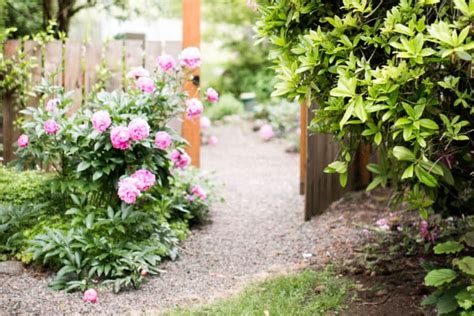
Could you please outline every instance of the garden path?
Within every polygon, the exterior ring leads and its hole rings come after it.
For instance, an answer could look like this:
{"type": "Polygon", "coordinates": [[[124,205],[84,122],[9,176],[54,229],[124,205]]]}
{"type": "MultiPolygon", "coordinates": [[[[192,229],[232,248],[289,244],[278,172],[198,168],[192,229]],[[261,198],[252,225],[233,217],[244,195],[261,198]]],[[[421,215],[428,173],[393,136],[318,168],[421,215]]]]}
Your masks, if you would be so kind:
{"type": "Polygon", "coordinates": [[[323,264],[332,260],[335,255],[339,256],[348,254],[345,244],[355,239],[358,230],[347,226],[351,220],[340,212],[330,212],[310,222],[303,222],[303,199],[298,193],[298,155],[285,153],[285,142],[278,140],[264,143],[252,132],[249,124],[241,121],[232,124],[212,127],[211,132],[219,137],[219,145],[202,147],[202,169],[207,172],[215,171],[215,179],[220,183],[218,193],[224,197],[225,201],[214,206],[212,212],[213,223],[193,232],[183,246],[183,255],[177,262],[168,262],[163,265],[165,272],[159,277],[152,278],[138,290],[129,291],[118,294],[99,292],[100,302],[94,305],[82,303],[80,293],[66,294],[62,292],[53,292],[47,286],[47,280],[36,277],[29,271],[20,277],[0,277],[0,312],[39,313],[49,314],[66,313],[136,314],[161,310],[179,305],[185,306],[203,303],[234,292],[250,281],[269,275],[282,273],[286,270],[306,266],[309,262],[323,264]],[[337,228],[341,224],[346,226],[342,235],[337,228]]]}

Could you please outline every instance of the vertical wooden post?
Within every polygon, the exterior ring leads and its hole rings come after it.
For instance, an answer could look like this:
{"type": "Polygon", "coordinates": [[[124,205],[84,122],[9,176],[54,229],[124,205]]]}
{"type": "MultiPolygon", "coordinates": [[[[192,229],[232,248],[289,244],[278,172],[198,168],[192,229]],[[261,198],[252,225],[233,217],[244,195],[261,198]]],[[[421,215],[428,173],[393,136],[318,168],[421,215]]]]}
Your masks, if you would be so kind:
{"type": "Polygon", "coordinates": [[[307,105],[305,101],[303,101],[300,106],[300,195],[304,195],[305,193],[306,168],[307,150],[307,127],[308,123],[307,116],[308,109],[307,105]]]}
{"type": "MultiPolygon", "coordinates": [[[[194,46],[195,47],[200,47],[200,0],[182,0],[183,22],[183,48],[194,46]]],[[[193,166],[200,167],[200,123],[198,119],[189,120],[185,117],[182,126],[182,136],[188,141],[189,145],[186,149],[187,153],[190,155],[193,166]]],[[[197,97],[199,94],[198,85],[193,84],[193,82],[188,81],[185,85],[185,90],[187,91],[190,98],[197,97]]],[[[200,76],[200,70],[196,68],[193,72],[194,76],[200,76]]]]}

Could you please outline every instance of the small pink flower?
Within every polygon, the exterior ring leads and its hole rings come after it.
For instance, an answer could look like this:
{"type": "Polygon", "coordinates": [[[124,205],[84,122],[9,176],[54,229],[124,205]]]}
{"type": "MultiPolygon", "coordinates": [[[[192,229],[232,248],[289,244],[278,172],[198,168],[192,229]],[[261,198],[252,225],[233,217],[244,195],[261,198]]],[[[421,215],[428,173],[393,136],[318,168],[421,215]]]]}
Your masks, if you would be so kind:
{"type": "Polygon", "coordinates": [[[60,100],[57,98],[53,98],[48,101],[45,107],[46,111],[50,112],[51,113],[56,112],[57,110],[58,105],[60,104],[60,100]]]}
{"type": "Polygon", "coordinates": [[[18,141],[18,146],[21,148],[27,147],[29,143],[29,137],[27,135],[23,134],[19,136],[18,141]]]}
{"type": "Polygon", "coordinates": [[[419,230],[420,235],[424,240],[434,242],[436,238],[436,233],[435,231],[431,231],[430,233],[428,222],[425,220],[420,221],[419,230]]]}
{"type": "Polygon", "coordinates": [[[389,222],[386,218],[383,218],[379,219],[376,223],[379,227],[380,229],[385,230],[390,230],[389,222]]]}
{"type": "Polygon", "coordinates": [[[148,125],[147,121],[141,118],[135,118],[129,123],[128,128],[128,129],[130,133],[130,138],[135,141],[138,141],[146,139],[149,135],[150,130],[150,126],[148,125]]]}
{"type": "Polygon", "coordinates": [[[158,57],[158,64],[161,70],[165,72],[175,67],[176,63],[173,57],[169,55],[165,54],[164,54],[158,57]]]}
{"type": "Polygon", "coordinates": [[[214,103],[218,102],[219,98],[217,91],[212,88],[208,88],[206,93],[208,101],[212,103],[214,103]]]}
{"type": "Polygon", "coordinates": [[[121,126],[119,126],[112,129],[110,136],[111,141],[114,148],[124,150],[129,148],[130,144],[130,133],[127,127],[121,126]]]}
{"type": "Polygon", "coordinates": [[[151,187],[156,183],[156,176],[152,173],[149,171],[145,169],[140,169],[131,175],[131,178],[138,180],[136,185],[139,190],[143,192],[147,190],[151,187]]]}
{"type": "Polygon", "coordinates": [[[187,201],[192,202],[194,202],[195,198],[193,195],[189,195],[186,197],[187,201]]]}
{"type": "Polygon", "coordinates": [[[85,291],[83,295],[83,301],[86,302],[94,303],[98,302],[98,294],[96,290],[94,289],[89,289],[85,291]]]}
{"type": "Polygon", "coordinates": [[[145,69],[142,67],[137,67],[128,72],[127,77],[131,78],[138,79],[141,77],[149,77],[149,72],[145,69]]]}
{"type": "Polygon", "coordinates": [[[149,93],[153,93],[155,89],[155,84],[153,80],[147,77],[140,77],[137,81],[137,86],[142,92],[149,93]]]}
{"type": "Polygon", "coordinates": [[[179,150],[174,150],[171,155],[171,159],[175,166],[177,168],[181,169],[185,168],[189,164],[191,160],[188,154],[179,150]]]}
{"type": "Polygon", "coordinates": [[[194,98],[186,100],[186,115],[188,119],[191,119],[200,115],[203,111],[203,106],[201,102],[196,98],[194,98]]]}
{"type": "Polygon", "coordinates": [[[203,189],[198,185],[196,185],[192,187],[191,192],[194,195],[198,197],[203,200],[206,200],[206,195],[203,189]]]}
{"type": "Polygon", "coordinates": [[[260,137],[264,140],[267,141],[273,138],[274,134],[272,126],[268,124],[265,124],[260,128],[259,133],[260,137]]]}
{"type": "Polygon", "coordinates": [[[144,269],[140,271],[140,273],[142,277],[146,277],[148,275],[148,271],[144,269]]]}
{"type": "Polygon", "coordinates": [[[200,52],[198,48],[196,47],[188,47],[183,50],[179,56],[179,58],[181,66],[183,66],[188,68],[192,70],[200,66],[201,60],[200,52]]]}
{"type": "Polygon", "coordinates": [[[60,127],[58,123],[55,121],[51,119],[44,122],[44,129],[47,134],[55,134],[59,131],[60,127]]]}
{"type": "Polygon", "coordinates": [[[92,124],[94,129],[102,133],[103,132],[107,130],[110,126],[112,122],[110,116],[108,112],[104,110],[99,110],[101,111],[95,112],[92,116],[92,124]]]}
{"type": "Polygon", "coordinates": [[[162,131],[158,132],[157,132],[155,136],[155,146],[160,149],[164,150],[171,146],[172,142],[171,136],[166,132],[162,131]]]}
{"type": "Polygon", "coordinates": [[[204,116],[203,115],[200,119],[200,126],[202,129],[206,129],[210,127],[211,125],[211,121],[208,117],[204,116]]]}
{"type": "Polygon", "coordinates": [[[119,181],[118,186],[118,195],[121,200],[128,204],[133,204],[137,201],[136,200],[140,195],[140,191],[138,187],[138,180],[134,178],[130,177],[129,177],[119,181]]]}
{"type": "Polygon", "coordinates": [[[214,146],[218,144],[218,139],[217,137],[213,135],[214,136],[210,136],[208,140],[208,144],[211,146],[214,146]]]}

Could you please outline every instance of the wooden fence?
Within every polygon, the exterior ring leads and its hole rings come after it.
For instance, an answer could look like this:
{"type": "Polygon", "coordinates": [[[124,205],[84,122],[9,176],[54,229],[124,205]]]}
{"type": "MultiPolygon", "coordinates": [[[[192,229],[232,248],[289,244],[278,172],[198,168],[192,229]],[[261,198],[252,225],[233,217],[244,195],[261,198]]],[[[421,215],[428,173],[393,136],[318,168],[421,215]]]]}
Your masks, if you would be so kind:
{"type": "MultiPolygon", "coordinates": [[[[136,40],[116,40],[103,43],[85,44],[75,41],[54,41],[47,43],[43,50],[35,41],[21,42],[17,40],[9,40],[4,43],[4,53],[5,59],[14,55],[21,49],[30,57],[34,58],[36,66],[32,72],[32,81],[34,85],[40,83],[42,77],[47,77],[54,75],[54,84],[64,86],[67,91],[74,91],[74,104],[73,109],[77,109],[98,81],[98,71],[103,64],[110,72],[110,78],[106,85],[108,90],[120,89],[126,74],[130,68],[142,66],[150,71],[155,70],[157,57],[163,53],[169,54],[176,58],[183,47],[181,41],[167,42],[159,42],[136,40]]],[[[18,135],[14,130],[15,113],[13,109],[14,96],[5,96],[3,101],[0,139],[3,144],[3,150],[2,155],[6,163],[13,158],[13,145],[18,135]]],[[[33,99],[29,102],[33,105],[37,104],[37,99],[33,99]]]]}
{"type": "Polygon", "coordinates": [[[370,146],[361,146],[356,155],[349,171],[347,187],[343,188],[340,186],[338,174],[330,174],[324,173],[324,168],[336,158],[339,150],[338,144],[332,139],[331,135],[321,134],[313,134],[307,131],[307,127],[310,123],[313,117],[313,110],[318,106],[314,103],[310,108],[305,105],[301,105],[301,139],[300,162],[300,193],[305,195],[305,202],[304,219],[309,220],[313,216],[321,213],[334,201],[342,197],[345,192],[362,189],[366,187],[370,180],[370,174],[366,168],[371,155],[370,146]]]}

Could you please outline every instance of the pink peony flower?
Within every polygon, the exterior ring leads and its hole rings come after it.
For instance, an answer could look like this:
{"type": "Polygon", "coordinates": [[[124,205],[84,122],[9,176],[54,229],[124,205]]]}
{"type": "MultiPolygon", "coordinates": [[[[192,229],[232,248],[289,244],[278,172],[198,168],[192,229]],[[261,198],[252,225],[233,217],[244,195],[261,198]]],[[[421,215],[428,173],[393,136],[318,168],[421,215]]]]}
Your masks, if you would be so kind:
{"type": "Polygon", "coordinates": [[[169,55],[165,54],[164,54],[158,57],[158,64],[161,70],[165,72],[175,67],[176,63],[173,57],[169,55]]]}
{"type": "Polygon", "coordinates": [[[85,291],[83,295],[83,301],[86,302],[94,303],[98,302],[98,294],[96,290],[94,289],[89,289],[85,291]]]}
{"type": "Polygon", "coordinates": [[[384,218],[379,219],[376,223],[379,227],[380,229],[385,230],[390,230],[389,222],[388,219],[384,218]]]}
{"type": "Polygon", "coordinates": [[[274,134],[272,126],[268,124],[265,124],[260,128],[259,133],[260,137],[264,140],[267,141],[273,138],[274,134]]]}
{"type": "Polygon", "coordinates": [[[55,121],[51,119],[44,122],[44,129],[47,134],[55,134],[59,131],[60,127],[58,123],[55,121]]]}
{"type": "Polygon", "coordinates": [[[149,135],[150,131],[150,127],[147,122],[147,121],[141,118],[135,118],[129,123],[128,128],[128,129],[130,133],[130,138],[135,141],[138,141],[146,139],[149,135]]]}
{"type": "Polygon", "coordinates": [[[218,144],[218,138],[215,136],[210,136],[208,140],[208,144],[211,146],[213,146],[218,144]]]}
{"type": "Polygon", "coordinates": [[[119,126],[112,129],[110,136],[111,141],[114,148],[124,150],[129,148],[130,144],[130,132],[127,127],[121,126],[119,126]]]}
{"type": "Polygon", "coordinates": [[[155,142],[154,142],[156,147],[163,150],[167,149],[172,143],[172,141],[171,137],[167,132],[161,131],[159,132],[157,132],[155,136],[155,142]]]}
{"type": "Polygon", "coordinates": [[[18,141],[18,146],[21,148],[27,147],[29,143],[29,137],[27,135],[23,134],[19,136],[18,141]]]}
{"type": "Polygon", "coordinates": [[[206,195],[203,189],[198,185],[196,185],[192,187],[191,192],[194,195],[198,197],[203,200],[206,200],[206,195]]]}
{"type": "Polygon", "coordinates": [[[142,67],[137,67],[128,72],[127,77],[131,78],[138,79],[141,77],[149,77],[149,75],[150,75],[148,71],[142,67]]]}
{"type": "Polygon", "coordinates": [[[140,77],[137,81],[137,86],[142,92],[149,93],[153,93],[155,89],[155,84],[153,80],[147,77],[140,77]]]}
{"type": "Polygon", "coordinates": [[[46,111],[50,112],[51,113],[56,112],[57,110],[58,105],[60,104],[60,100],[57,98],[53,98],[48,101],[45,107],[46,111]]]}
{"type": "Polygon", "coordinates": [[[211,125],[211,121],[208,117],[204,116],[203,115],[200,119],[200,126],[202,129],[206,129],[210,127],[211,125]]]}
{"type": "Polygon", "coordinates": [[[188,154],[183,152],[179,150],[174,150],[171,155],[171,159],[173,162],[176,168],[182,169],[186,167],[190,162],[191,160],[188,154]]]}
{"type": "Polygon", "coordinates": [[[130,177],[123,179],[119,181],[118,186],[118,195],[121,200],[128,204],[133,204],[137,201],[136,200],[140,195],[140,191],[138,187],[139,186],[138,181],[137,179],[130,177]]]}
{"type": "Polygon", "coordinates": [[[207,100],[212,103],[214,103],[218,102],[219,98],[217,91],[212,88],[208,88],[206,93],[207,97],[207,100]]]}
{"type": "Polygon", "coordinates": [[[131,175],[131,178],[138,180],[136,185],[139,190],[143,192],[147,190],[156,183],[156,178],[154,174],[149,171],[145,169],[140,169],[131,175]]]}
{"type": "Polygon", "coordinates": [[[188,47],[183,50],[179,56],[180,63],[181,65],[190,69],[194,69],[200,66],[201,61],[200,52],[198,48],[196,47],[188,47]]]}
{"type": "Polygon", "coordinates": [[[188,119],[191,119],[200,115],[203,111],[203,106],[201,102],[196,98],[194,98],[186,100],[186,115],[188,119]]]}
{"type": "Polygon", "coordinates": [[[110,116],[108,112],[104,110],[100,110],[102,111],[95,112],[92,116],[92,124],[94,129],[102,133],[108,129],[112,122],[110,116]]]}

